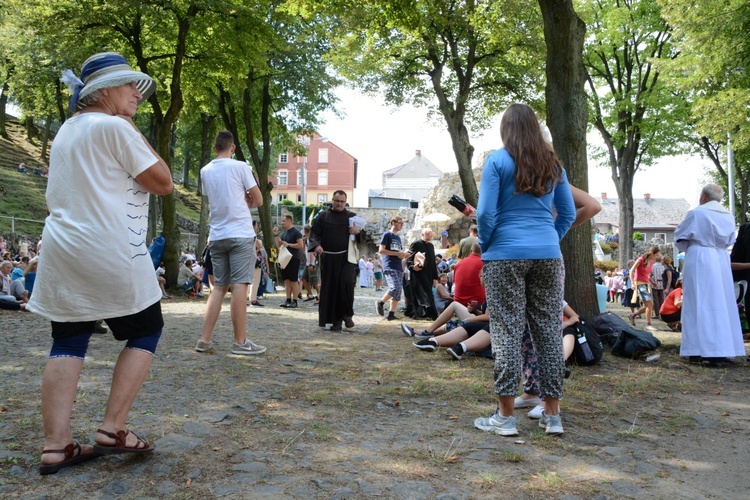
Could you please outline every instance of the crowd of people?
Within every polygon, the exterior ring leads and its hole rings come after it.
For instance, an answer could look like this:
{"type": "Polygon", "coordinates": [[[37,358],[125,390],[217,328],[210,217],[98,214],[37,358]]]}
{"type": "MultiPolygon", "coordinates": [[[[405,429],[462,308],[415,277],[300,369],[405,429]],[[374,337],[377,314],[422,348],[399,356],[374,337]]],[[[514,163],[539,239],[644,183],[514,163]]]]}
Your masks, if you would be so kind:
{"type": "MultiPolygon", "coordinates": [[[[363,221],[348,209],[346,192],[334,191],[330,209],[319,212],[310,227],[299,231],[288,216],[273,232],[286,296],[281,308],[298,308],[303,289],[318,302],[318,325],[333,332],[354,327],[354,294],[360,269],[360,286],[377,286],[377,261],[388,289],[375,303],[377,314],[396,321],[403,292],[405,317],[434,320],[421,332],[403,322],[400,328],[420,350],[434,351],[443,346],[454,359],[484,351],[492,357],[497,406],[489,416],[476,418],[474,427],[504,436],[518,436],[515,409],[528,408],[548,435],[563,434],[560,404],[568,359],[576,342],[565,330],[581,320],[563,299],[565,274],[559,242],[571,228],[589,219],[602,207],[592,198],[569,184],[561,162],[541,132],[538,118],[529,106],[514,103],[503,114],[500,132],[504,147],[487,156],[481,183],[476,227],[459,246],[459,258],[436,256],[432,231],[426,228],[407,250],[402,240],[403,219],[394,216],[379,243],[378,256],[361,259],[357,250],[364,240],[363,221]]],[[[37,262],[24,238],[24,272],[35,288],[12,301],[50,320],[52,343],[41,386],[44,440],[39,473],[48,474],[104,455],[152,453],[154,446],[128,428],[126,419],[149,371],[163,329],[161,301],[169,296],[149,254],[145,240],[149,193],[164,196],[173,190],[170,170],[132,121],[138,105],[154,92],[156,84],[148,75],[132,70],[120,54],[100,52],[83,62],[80,79],[69,69],[62,75],[72,94],[70,110],[74,115],[63,124],[51,149],[44,254],[37,262]],[[115,363],[106,409],[91,446],[73,440],[71,421],[78,383],[91,336],[102,318],[118,341],[125,342],[115,363]],[[99,255],[99,272],[82,273],[74,263],[79,255],[99,255]],[[89,194],[85,197],[70,197],[70,185],[89,194]]],[[[202,190],[210,204],[208,249],[198,265],[187,255],[180,267],[180,288],[198,297],[209,286],[202,331],[194,349],[202,353],[214,350],[213,336],[225,295],[231,291],[232,355],[260,355],[267,349],[247,338],[247,304],[257,306],[260,278],[268,264],[249,211],[264,202],[249,165],[233,159],[236,138],[227,130],[217,133],[213,148],[216,158],[201,170],[202,190]]],[[[676,243],[686,253],[684,298],[678,280],[661,305],[686,310],[681,355],[713,361],[744,354],[732,284],[728,248],[734,241],[734,221],[720,203],[720,187],[711,185],[705,188],[699,205],[675,231],[676,243]],[[715,313],[698,315],[698,301],[715,313]]],[[[633,308],[631,322],[644,313],[649,324],[656,307],[650,281],[660,254],[657,247],[637,259],[627,270],[633,308]]],[[[4,290],[12,296],[14,263],[6,260],[0,266],[4,290]]],[[[661,313],[674,320],[675,310],[661,313]]]]}

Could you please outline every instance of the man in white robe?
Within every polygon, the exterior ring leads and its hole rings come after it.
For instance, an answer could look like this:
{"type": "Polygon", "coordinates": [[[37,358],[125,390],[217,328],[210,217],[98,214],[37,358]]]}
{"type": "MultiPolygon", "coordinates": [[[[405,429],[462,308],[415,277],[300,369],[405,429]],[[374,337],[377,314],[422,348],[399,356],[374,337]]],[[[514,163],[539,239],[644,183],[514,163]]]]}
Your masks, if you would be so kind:
{"type": "Polygon", "coordinates": [[[693,360],[705,360],[715,365],[729,358],[745,355],[745,351],[736,301],[728,249],[735,242],[735,222],[733,216],[719,202],[723,197],[723,189],[714,183],[703,187],[699,201],[700,205],[688,213],[685,219],[678,226],[674,235],[677,248],[685,253],[683,275],[682,340],[680,355],[689,357],[693,360]]]}

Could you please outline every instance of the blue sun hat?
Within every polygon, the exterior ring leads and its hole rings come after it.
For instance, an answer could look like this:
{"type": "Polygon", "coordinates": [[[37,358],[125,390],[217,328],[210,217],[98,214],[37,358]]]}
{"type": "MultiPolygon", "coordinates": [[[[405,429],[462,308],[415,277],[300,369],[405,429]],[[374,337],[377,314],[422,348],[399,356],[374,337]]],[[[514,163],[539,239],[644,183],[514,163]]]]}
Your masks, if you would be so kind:
{"type": "Polygon", "coordinates": [[[156,84],[150,76],[144,73],[133,71],[123,56],[112,52],[97,53],[89,58],[83,63],[80,80],[70,69],[63,70],[62,82],[67,85],[72,95],[70,103],[69,112],[82,109],[81,99],[98,90],[114,87],[135,82],[142,97],[138,104],[144,102],[155,90],[156,84]]]}

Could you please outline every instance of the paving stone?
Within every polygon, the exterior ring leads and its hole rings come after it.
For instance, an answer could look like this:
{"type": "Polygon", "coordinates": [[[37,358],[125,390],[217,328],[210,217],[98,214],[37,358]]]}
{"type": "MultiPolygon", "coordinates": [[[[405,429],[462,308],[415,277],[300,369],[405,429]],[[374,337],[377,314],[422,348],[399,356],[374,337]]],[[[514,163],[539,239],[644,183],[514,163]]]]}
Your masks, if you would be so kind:
{"type": "Polygon", "coordinates": [[[652,475],[656,474],[659,470],[656,466],[645,462],[638,462],[635,466],[635,473],[641,475],[652,475]]]}
{"type": "Polygon", "coordinates": [[[693,415],[693,420],[701,427],[709,427],[711,428],[719,426],[719,422],[711,418],[700,415],[693,415]]]}
{"type": "Polygon", "coordinates": [[[237,486],[229,485],[219,485],[211,488],[212,493],[216,496],[220,496],[236,494],[240,492],[240,490],[237,486]]]}
{"type": "Polygon", "coordinates": [[[357,484],[362,494],[368,496],[378,496],[382,495],[382,489],[378,488],[373,484],[361,479],[357,479],[357,484]]]}
{"type": "Polygon", "coordinates": [[[440,494],[436,496],[436,500],[462,500],[466,499],[471,498],[470,492],[463,490],[453,489],[449,492],[440,494]]]}
{"type": "Polygon", "coordinates": [[[191,451],[203,443],[202,439],[195,438],[178,434],[169,434],[154,443],[160,454],[161,453],[186,453],[191,451]]]}
{"type": "Polygon", "coordinates": [[[554,463],[558,463],[563,462],[564,458],[559,456],[553,455],[541,455],[540,458],[544,461],[554,463]]]}
{"type": "Polygon", "coordinates": [[[283,492],[283,488],[279,486],[268,484],[258,484],[252,488],[252,492],[253,496],[265,496],[271,498],[280,496],[283,492]]]}
{"type": "Polygon", "coordinates": [[[10,467],[9,473],[11,477],[22,477],[26,475],[26,470],[25,468],[18,465],[14,465],[10,467]]]}
{"type": "Polygon", "coordinates": [[[202,469],[198,468],[196,468],[189,472],[186,476],[187,478],[192,479],[197,479],[201,477],[202,473],[202,469]]]}
{"type": "Polygon", "coordinates": [[[260,462],[249,462],[251,463],[246,463],[233,466],[231,470],[235,471],[246,472],[250,472],[267,471],[269,468],[267,464],[260,462]]]}
{"type": "Polygon", "coordinates": [[[618,456],[622,455],[625,451],[625,449],[621,447],[604,447],[600,449],[605,453],[611,456],[618,456]]]}
{"type": "Polygon", "coordinates": [[[332,499],[356,498],[356,494],[355,491],[350,488],[342,488],[332,495],[332,499]]]}
{"type": "Polygon", "coordinates": [[[429,482],[417,481],[407,481],[388,486],[388,490],[400,499],[404,500],[417,499],[431,498],[435,496],[435,491],[429,482]]]}
{"type": "Polygon", "coordinates": [[[317,478],[312,480],[315,485],[319,488],[325,490],[331,489],[335,486],[332,480],[327,478],[317,478]]]}
{"type": "Polygon", "coordinates": [[[641,487],[635,484],[625,481],[618,480],[611,483],[611,486],[618,494],[638,498],[643,498],[647,495],[647,491],[641,487]]]}
{"type": "Polygon", "coordinates": [[[98,475],[94,473],[87,473],[89,472],[81,474],[77,474],[67,479],[68,482],[73,483],[84,483],[82,484],[88,483],[94,480],[98,475]]]}
{"type": "Polygon", "coordinates": [[[158,485],[156,491],[160,494],[164,495],[176,493],[179,488],[178,485],[170,481],[165,481],[158,485]]]}
{"type": "Polygon", "coordinates": [[[218,432],[218,430],[210,426],[196,422],[190,421],[184,424],[182,430],[187,434],[198,436],[205,436],[214,434],[218,432]]]}
{"type": "Polygon", "coordinates": [[[166,464],[161,464],[157,463],[151,468],[151,473],[157,477],[162,477],[172,472],[172,467],[166,464]]]}
{"type": "Polygon", "coordinates": [[[108,484],[103,487],[100,491],[103,495],[124,495],[133,488],[133,484],[126,481],[118,480],[108,484]]]}

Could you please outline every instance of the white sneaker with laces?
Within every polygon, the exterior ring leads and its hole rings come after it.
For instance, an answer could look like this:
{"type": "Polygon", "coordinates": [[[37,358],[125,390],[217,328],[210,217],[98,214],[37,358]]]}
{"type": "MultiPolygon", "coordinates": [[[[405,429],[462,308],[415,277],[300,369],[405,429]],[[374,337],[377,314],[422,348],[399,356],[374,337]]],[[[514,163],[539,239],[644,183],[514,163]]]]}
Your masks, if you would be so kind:
{"type": "Polygon", "coordinates": [[[560,415],[547,415],[543,412],[539,423],[539,427],[544,428],[546,433],[552,435],[560,435],[564,433],[560,415]]]}
{"type": "Polygon", "coordinates": [[[486,418],[477,418],[474,422],[475,427],[481,430],[494,432],[502,436],[518,436],[518,433],[516,425],[516,417],[514,416],[502,417],[497,410],[496,412],[486,418]]]}
{"type": "Polygon", "coordinates": [[[243,355],[257,355],[265,353],[267,349],[263,346],[258,345],[254,343],[247,338],[244,344],[233,343],[232,350],[231,349],[232,354],[243,355]]]}
{"type": "Polygon", "coordinates": [[[199,339],[195,348],[195,351],[200,352],[204,352],[209,350],[213,350],[213,344],[211,341],[207,342],[205,342],[199,339]]]}
{"type": "Polygon", "coordinates": [[[541,400],[538,396],[530,399],[525,399],[520,396],[515,398],[514,404],[514,408],[518,409],[521,408],[527,408],[536,406],[541,404],[541,400]]]}
{"type": "Polygon", "coordinates": [[[541,418],[545,408],[545,406],[543,403],[538,405],[531,410],[529,412],[527,416],[532,419],[539,419],[541,418]]]}

